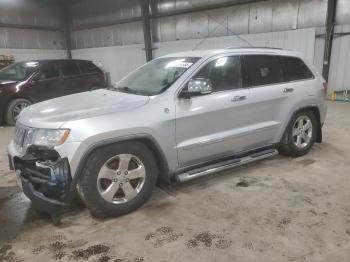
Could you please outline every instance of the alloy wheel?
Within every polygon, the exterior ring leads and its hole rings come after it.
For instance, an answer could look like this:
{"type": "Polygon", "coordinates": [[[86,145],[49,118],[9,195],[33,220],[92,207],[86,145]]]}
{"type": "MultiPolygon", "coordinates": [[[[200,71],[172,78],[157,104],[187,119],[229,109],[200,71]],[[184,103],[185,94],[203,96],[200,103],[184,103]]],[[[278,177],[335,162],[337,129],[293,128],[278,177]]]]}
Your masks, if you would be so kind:
{"type": "Polygon", "coordinates": [[[294,144],[297,148],[302,149],[308,146],[310,143],[312,136],[313,128],[311,119],[307,116],[303,115],[298,117],[294,123],[293,128],[292,135],[294,144]]]}
{"type": "Polygon", "coordinates": [[[139,192],[140,192],[144,185],[146,174],[145,166],[139,158],[134,155],[130,154],[118,154],[105,162],[101,168],[98,175],[97,180],[97,185],[98,191],[104,200],[110,203],[115,204],[119,204],[128,202],[137,196],[139,192]]]}
{"type": "Polygon", "coordinates": [[[17,104],[16,104],[13,109],[12,114],[14,120],[16,121],[19,115],[22,110],[30,105],[29,103],[25,102],[21,102],[17,104]]]}

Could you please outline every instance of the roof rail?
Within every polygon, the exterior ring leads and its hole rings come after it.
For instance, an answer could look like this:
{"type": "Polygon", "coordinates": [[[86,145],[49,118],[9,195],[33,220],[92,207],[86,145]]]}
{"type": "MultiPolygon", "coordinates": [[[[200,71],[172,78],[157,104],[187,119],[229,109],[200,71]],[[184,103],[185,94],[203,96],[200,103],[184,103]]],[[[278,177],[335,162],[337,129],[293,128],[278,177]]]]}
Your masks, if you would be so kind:
{"type": "Polygon", "coordinates": [[[283,48],[271,47],[261,47],[255,46],[257,47],[251,46],[246,47],[242,46],[230,46],[232,47],[227,47],[224,49],[240,49],[244,48],[245,49],[270,49],[283,50],[283,48]]]}

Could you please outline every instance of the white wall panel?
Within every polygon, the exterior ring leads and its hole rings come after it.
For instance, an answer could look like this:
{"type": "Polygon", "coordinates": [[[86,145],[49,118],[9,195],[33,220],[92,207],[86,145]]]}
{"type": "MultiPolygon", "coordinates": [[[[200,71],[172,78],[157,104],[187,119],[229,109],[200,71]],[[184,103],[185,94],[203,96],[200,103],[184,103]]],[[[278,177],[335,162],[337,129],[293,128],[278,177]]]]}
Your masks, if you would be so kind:
{"type": "MultiPolygon", "coordinates": [[[[333,41],[331,61],[329,80],[329,91],[333,90],[337,90],[350,89],[350,76],[349,72],[350,64],[350,35],[344,35],[346,36],[335,37],[333,41]]],[[[337,33],[346,32],[350,32],[350,25],[345,25],[343,26],[336,26],[335,31],[337,33]]]]}
{"type": "MultiPolygon", "coordinates": [[[[309,28],[307,29],[302,29],[285,31],[265,33],[242,35],[241,37],[245,39],[254,46],[267,47],[277,47],[299,51],[303,53],[309,61],[313,62],[315,41],[315,28],[309,28]]],[[[154,43],[157,48],[154,52],[155,56],[156,57],[175,52],[190,50],[192,50],[197,44],[202,43],[196,48],[200,50],[209,49],[224,48],[232,46],[246,46],[248,45],[236,36],[227,36],[223,37],[207,38],[205,41],[201,40],[188,40],[154,43]]]]}
{"type": "Polygon", "coordinates": [[[138,67],[146,62],[145,57],[145,53],[143,49],[143,45],[129,45],[127,46],[122,46],[104,47],[96,48],[80,49],[72,50],[72,55],[74,59],[84,59],[93,61],[97,64],[101,63],[103,67],[106,71],[110,73],[111,80],[112,84],[119,80],[131,71],[138,67]]]}
{"type": "Polygon", "coordinates": [[[66,59],[67,57],[67,51],[65,50],[52,50],[46,49],[48,50],[42,49],[14,49],[0,48],[0,55],[12,55],[15,57],[15,61],[23,61],[39,59],[66,59]]]}

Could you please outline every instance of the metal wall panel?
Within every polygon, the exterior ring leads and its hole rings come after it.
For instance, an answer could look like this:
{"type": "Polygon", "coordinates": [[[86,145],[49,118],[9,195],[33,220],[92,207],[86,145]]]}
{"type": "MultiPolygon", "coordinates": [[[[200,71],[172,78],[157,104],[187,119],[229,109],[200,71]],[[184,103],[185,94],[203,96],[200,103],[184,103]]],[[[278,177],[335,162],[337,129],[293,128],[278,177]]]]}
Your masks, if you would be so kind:
{"type": "Polygon", "coordinates": [[[124,19],[128,19],[142,16],[141,15],[141,7],[138,0],[119,1],[113,0],[102,0],[98,1],[94,0],[86,0],[84,1],[80,1],[72,2],[69,7],[70,12],[73,19],[73,27],[82,27],[95,26],[101,24],[111,24],[116,21],[124,19]]]}
{"type": "Polygon", "coordinates": [[[336,13],[336,23],[339,24],[350,24],[350,1],[348,0],[337,0],[336,13]]]}
{"type": "Polygon", "coordinates": [[[250,12],[249,29],[249,33],[253,33],[268,32],[272,31],[272,1],[268,1],[264,2],[256,3],[250,6],[250,12]]]}
{"type": "Polygon", "coordinates": [[[272,25],[272,31],[280,31],[285,30],[296,29],[297,28],[298,14],[299,5],[299,1],[293,0],[286,0],[282,1],[278,0],[275,0],[271,3],[273,4],[272,25]]]}
{"type": "Polygon", "coordinates": [[[73,31],[71,35],[72,43],[72,48],[75,49],[92,48],[96,47],[113,46],[126,45],[135,44],[139,44],[143,43],[142,22],[134,22],[134,23],[122,24],[111,26],[98,28],[73,31]]]}
{"type": "Polygon", "coordinates": [[[63,27],[63,21],[61,18],[61,12],[59,0],[0,0],[0,22],[6,24],[31,25],[42,26],[59,27],[63,27]]]}
{"type": "Polygon", "coordinates": [[[15,61],[25,61],[37,59],[66,59],[67,57],[67,52],[64,50],[58,50],[38,49],[14,49],[0,48],[0,54],[9,55],[13,55],[15,59],[15,61]]]}
{"type": "MultiPolygon", "coordinates": [[[[208,11],[204,11],[154,19],[151,26],[154,28],[153,39],[155,42],[162,41],[169,41],[190,39],[203,38],[209,35],[209,37],[224,36],[238,34],[267,32],[288,30],[300,28],[317,27],[324,26],[326,15],[327,0],[271,0],[253,3],[240,5],[208,11]],[[220,22],[224,26],[217,26],[220,22]]],[[[188,6],[211,4],[210,0],[201,3],[188,0],[180,0],[176,1],[170,0],[158,0],[158,6],[161,12],[168,12],[173,11],[180,7],[184,9],[188,6]]]]}
{"type": "MultiPolygon", "coordinates": [[[[350,89],[350,76],[349,72],[350,64],[350,35],[343,35],[345,36],[335,37],[333,41],[331,62],[329,80],[329,91],[336,90],[350,89]]],[[[350,32],[350,25],[344,25],[340,26],[335,26],[335,32],[350,32]]]]}
{"type": "Polygon", "coordinates": [[[327,0],[302,0],[299,5],[298,24],[298,28],[317,27],[324,26],[325,24],[327,9],[327,0]]]}
{"type": "Polygon", "coordinates": [[[65,43],[64,32],[54,31],[33,30],[27,29],[1,28],[0,28],[0,47],[5,48],[13,48],[36,49],[42,48],[45,49],[66,49],[65,43]]]}

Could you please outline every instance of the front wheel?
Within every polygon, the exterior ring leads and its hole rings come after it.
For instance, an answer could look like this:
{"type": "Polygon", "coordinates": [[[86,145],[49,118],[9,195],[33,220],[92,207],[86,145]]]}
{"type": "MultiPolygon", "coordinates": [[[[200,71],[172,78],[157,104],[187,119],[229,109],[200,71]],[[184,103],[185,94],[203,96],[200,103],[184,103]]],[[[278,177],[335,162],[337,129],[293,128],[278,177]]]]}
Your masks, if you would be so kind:
{"type": "Polygon", "coordinates": [[[317,136],[317,120],[313,112],[309,110],[303,110],[294,115],[289,124],[281,141],[279,145],[279,150],[282,154],[293,157],[298,157],[306,154],[309,152],[313,145],[317,136]]]}
{"type": "Polygon", "coordinates": [[[18,98],[13,100],[9,103],[5,117],[5,120],[7,124],[11,125],[15,125],[16,122],[19,115],[22,110],[32,104],[29,100],[21,98],[18,98]]]}
{"type": "Polygon", "coordinates": [[[78,191],[92,214],[97,217],[118,216],[128,213],[136,209],[145,203],[150,197],[156,181],[158,170],[152,152],[143,144],[139,142],[124,142],[101,148],[94,152],[89,158],[83,172],[82,177],[78,185],[78,191]]]}

